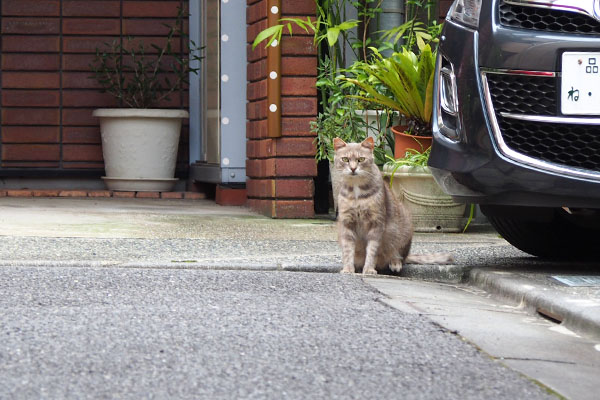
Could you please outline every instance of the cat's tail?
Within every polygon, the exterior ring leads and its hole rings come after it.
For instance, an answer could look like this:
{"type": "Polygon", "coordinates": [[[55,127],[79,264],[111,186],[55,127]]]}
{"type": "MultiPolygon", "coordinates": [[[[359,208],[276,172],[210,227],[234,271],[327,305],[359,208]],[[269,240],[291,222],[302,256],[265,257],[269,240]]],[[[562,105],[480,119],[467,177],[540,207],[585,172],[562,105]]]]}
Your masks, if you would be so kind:
{"type": "Polygon", "coordinates": [[[454,263],[454,257],[449,253],[435,253],[431,254],[416,255],[409,254],[404,261],[404,263],[409,264],[450,264],[454,263]]]}

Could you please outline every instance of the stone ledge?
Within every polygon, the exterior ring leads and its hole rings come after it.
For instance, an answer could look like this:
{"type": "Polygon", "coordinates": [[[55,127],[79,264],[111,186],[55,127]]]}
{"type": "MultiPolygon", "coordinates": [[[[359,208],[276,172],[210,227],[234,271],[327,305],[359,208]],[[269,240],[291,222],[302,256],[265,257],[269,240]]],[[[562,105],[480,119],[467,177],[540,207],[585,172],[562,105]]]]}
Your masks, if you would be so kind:
{"type": "Polygon", "coordinates": [[[193,192],[169,192],[147,191],[132,192],[104,190],[77,190],[45,189],[41,190],[35,189],[2,189],[0,192],[0,197],[16,197],[21,198],[44,197],[86,198],[108,198],[112,197],[119,198],[141,198],[164,199],[184,199],[199,200],[208,198],[205,193],[193,192]]]}

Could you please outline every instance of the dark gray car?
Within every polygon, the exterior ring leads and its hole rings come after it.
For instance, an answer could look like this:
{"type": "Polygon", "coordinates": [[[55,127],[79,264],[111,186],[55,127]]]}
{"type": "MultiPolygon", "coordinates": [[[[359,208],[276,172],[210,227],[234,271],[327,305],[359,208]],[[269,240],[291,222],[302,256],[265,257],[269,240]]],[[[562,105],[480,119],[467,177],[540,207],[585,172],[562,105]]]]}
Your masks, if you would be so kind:
{"type": "Polygon", "coordinates": [[[600,0],[457,0],[450,9],[439,46],[434,103],[434,141],[429,164],[439,184],[458,201],[478,204],[501,235],[518,248],[537,256],[578,258],[600,255],[600,0]]]}

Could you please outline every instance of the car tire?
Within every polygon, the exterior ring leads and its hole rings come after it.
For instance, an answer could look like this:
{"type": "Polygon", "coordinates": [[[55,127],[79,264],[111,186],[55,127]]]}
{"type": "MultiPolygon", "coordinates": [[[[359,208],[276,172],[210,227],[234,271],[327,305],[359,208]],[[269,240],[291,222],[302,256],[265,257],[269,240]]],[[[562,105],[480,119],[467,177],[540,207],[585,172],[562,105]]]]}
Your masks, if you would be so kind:
{"type": "Polygon", "coordinates": [[[600,249],[598,245],[599,229],[581,226],[568,218],[561,209],[554,211],[552,218],[546,221],[530,220],[523,218],[514,218],[503,215],[487,215],[490,222],[500,235],[512,245],[525,252],[542,258],[555,259],[583,260],[600,257],[600,249]]]}

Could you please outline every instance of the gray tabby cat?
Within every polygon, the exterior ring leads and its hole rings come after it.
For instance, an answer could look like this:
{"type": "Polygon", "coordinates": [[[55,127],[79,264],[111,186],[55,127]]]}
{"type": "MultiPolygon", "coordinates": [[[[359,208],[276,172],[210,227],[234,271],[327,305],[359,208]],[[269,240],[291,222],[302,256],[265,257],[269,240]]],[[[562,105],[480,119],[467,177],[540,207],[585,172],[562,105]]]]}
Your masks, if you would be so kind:
{"type": "Polygon", "coordinates": [[[408,256],[413,236],[413,228],[409,212],[396,198],[382,178],[379,168],[375,165],[373,153],[374,139],[369,137],[361,143],[346,143],[340,138],[334,138],[334,169],[341,177],[341,186],[338,197],[338,238],[342,251],[342,273],[353,273],[362,270],[362,274],[377,274],[377,272],[386,272],[388,267],[393,272],[400,272],[404,263],[444,263],[452,261],[450,255],[408,256]]]}

